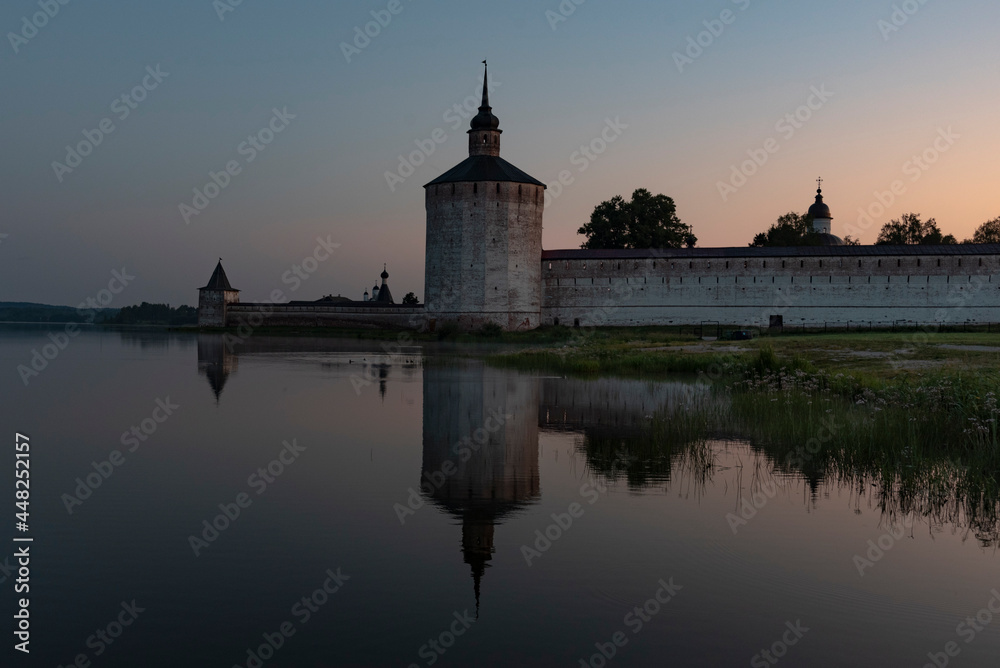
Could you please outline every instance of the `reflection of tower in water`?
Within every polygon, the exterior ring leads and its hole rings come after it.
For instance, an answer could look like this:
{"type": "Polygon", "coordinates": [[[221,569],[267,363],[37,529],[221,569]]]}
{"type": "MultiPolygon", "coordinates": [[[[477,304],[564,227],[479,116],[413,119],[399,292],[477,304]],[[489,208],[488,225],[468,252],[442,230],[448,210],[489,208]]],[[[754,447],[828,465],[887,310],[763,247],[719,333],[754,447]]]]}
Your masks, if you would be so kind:
{"type": "Polygon", "coordinates": [[[538,459],[538,417],[539,391],[537,379],[509,374],[479,365],[460,367],[425,367],[423,379],[423,460],[421,486],[424,495],[462,524],[461,547],[465,563],[471,567],[478,612],[481,581],[494,551],[494,527],[517,510],[537,500],[540,494],[538,459]]]}
{"type": "Polygon", "coordinates": [[[198,369],[200,373],[206,376],[218,402],[229,375],[238,369],[238,356],[227,348],[223,335],[219,334],[199,334],[197,339],[198,353],[198,369]]]}

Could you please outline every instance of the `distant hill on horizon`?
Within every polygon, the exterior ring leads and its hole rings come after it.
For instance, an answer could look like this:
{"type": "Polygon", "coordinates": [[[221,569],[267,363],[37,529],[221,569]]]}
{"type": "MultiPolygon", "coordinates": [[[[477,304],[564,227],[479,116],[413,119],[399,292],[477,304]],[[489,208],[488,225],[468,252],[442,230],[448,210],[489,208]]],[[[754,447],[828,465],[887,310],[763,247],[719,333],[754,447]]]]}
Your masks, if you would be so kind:
{"type": "Polygon", "coordinates": [[[7,308],[35,308],[58,309],[73,309],[73,307],[68,306],[44,304],[29,302],[0,302],[0,309],[7,308]]]}
{"type": "Polygon", "coordinates": [[[197,311],[195,307],[185,305],[173,307],[167,304],[154,304],[143,302],[141,304],[116,308],[78,309],[74,307],[26,302],[0,302],[0,322],[15,323],[89,323],[111,325],[159,325],[176,326],[197,324],[197,311]]]}
{"type": "MultiPolygon", "coordinates": [[[[82,323],[89,322],[89,312],[69,306],[42,304],[30,302],[0,302],[0,322],[46,323],[57,322],[67,322],[82,323]]],[[[95,310],[97,315],[93,322],[103,322],[114,317],[120,310],[116,308],[100,308],[95,310]]]]}

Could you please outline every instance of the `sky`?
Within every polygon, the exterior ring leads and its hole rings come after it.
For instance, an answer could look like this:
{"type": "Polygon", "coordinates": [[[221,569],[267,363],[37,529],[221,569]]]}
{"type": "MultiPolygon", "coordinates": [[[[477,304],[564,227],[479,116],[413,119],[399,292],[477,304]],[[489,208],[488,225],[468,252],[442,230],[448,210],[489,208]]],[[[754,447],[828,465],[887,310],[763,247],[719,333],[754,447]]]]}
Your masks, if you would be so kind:
{"type": "Polygon", "coordinates": [[[484,57],[490,63],[491,103],[502,128],[501,156],[549,186],[543,236],[545,249],[577,248],[584,241],[576,232],[599,202],[643,188],[670,196],[702,246],[744,246],[786,211],[804,212],[813,201],[818,176],[834,216],[833,233],[873,243],[882,224],[909,211],[935,218],[943,231],[966,239],[981,222],[1000,216],[998,88],[1000,4],[986,0],[827,1],[735,0],[692,2],[612,0],[369,0],[359,1],[172,0],[168,2],[7,0],[0,7],[0,189],[0,300],[76,305],[114,286],[113,308],[146,301],[193,305],[219,257],[244,301],[264,299],[278,289],[289,299],[313,300],[329,293],[360,298],[387,264],[393,295],[423,294],[425,222],[422,186],[467,157],[468,97],[478,100],[484,57]]]}

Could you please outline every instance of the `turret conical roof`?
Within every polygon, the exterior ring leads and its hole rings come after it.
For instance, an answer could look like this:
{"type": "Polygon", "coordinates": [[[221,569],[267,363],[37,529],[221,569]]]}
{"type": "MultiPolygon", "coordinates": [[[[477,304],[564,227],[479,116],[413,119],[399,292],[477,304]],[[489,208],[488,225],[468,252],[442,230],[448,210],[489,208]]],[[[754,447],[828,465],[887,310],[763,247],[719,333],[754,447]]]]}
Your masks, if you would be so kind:
{"type": "Polygon", "coordinates": [[[201,288],[203,290],[210,290],[239,291],[232,287],[222,266],[221,257],[207,285],[201,288]]]}

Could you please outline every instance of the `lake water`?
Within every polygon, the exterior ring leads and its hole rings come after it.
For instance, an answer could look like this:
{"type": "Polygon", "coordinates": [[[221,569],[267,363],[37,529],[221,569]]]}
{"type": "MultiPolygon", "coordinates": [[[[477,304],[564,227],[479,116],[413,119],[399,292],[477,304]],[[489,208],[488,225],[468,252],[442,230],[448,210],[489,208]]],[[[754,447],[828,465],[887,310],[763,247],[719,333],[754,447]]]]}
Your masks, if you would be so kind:
{"type": "MultiPolygon", "coordinates": [[[[963,526],[889,514],[871,486],[845,487],[829,480],[777,474],[765,450],[737,440],[649,446],[650,418],[706,399],[704,388],[685,382],[569,379],[494,369],[433,344],[386,354],[381,343],[303,338],[262,338],[228,349],[219,336],[89,331],[74,338],[26,387],[17,372],[59,327],[0,328],[3,431],[12,446],[17,431],[31,438],[31,663],[7,646],[3,665],[72,665],[78,655],[95,666],[770,666],[925,666],[995,666],[1000,647],[1000,581],[996,549],[963,526]]],[[[1,561],[7,638],[11,638],[13,543],[6,542],[1,561]]],[[[13,536],[12,476],[7,472],[7,532],[13,536]]]]}

